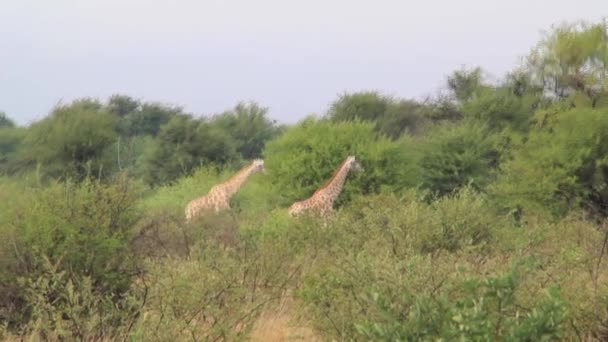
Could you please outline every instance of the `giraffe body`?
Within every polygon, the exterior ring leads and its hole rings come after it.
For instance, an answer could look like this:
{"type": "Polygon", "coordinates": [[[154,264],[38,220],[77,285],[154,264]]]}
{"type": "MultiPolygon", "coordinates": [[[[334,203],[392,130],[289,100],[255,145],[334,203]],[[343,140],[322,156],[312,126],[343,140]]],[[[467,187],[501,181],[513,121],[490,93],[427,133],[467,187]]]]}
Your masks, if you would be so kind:
{"type": "Polygon", "coordinates": [[[290,216],[297,216],[305,212],[323,217],[331,216],[334,210],[333,205],[342,190],[348,174],[351,171],[361,172],[363,169],[361,165],[356,161],[354,156],[349,156],[338,168],[330,180],[323,186],[316,191],[310,198],[293,203],[289,208],[288,212],[290,216]]]}
{"type": "Polygon", "coordinates": [[[256,172],[265,172],[263,160],[259,159],[255,160],[249,165],[242,169],[227,181],[213,186],[206,195],[197,198],[190,201],[186,207],[185,214],[187,222],[206,211],[212,211],[216,213],[230,208],[230,199],[239,189],[245,182],[250,175],[256,172]]]}

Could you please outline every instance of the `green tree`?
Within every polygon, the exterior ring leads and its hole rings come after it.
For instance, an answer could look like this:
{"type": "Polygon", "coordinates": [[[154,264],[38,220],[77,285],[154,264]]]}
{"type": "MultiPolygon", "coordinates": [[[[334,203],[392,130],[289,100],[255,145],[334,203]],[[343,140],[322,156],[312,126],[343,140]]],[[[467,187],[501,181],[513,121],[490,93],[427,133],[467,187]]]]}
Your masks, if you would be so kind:
{"type": "Polygon", "coordinates": [[[9,174],[16,172],[18,167],[18,155],[17,153],[27,131],[23,128],[0,127],[0,173],[9,174]]]}
{"type": "Polygon", "coordinates": [[[50,116],[31,125],[28,130],[19,153],[24,162],[31,165],[40,165],[44,175],[52,177],[66,176],[81,179],[86,176],[109,175],[103,170],[113,167],[112,163],[104,159],[104,151],[116,140],[115,125],[115,116],[104,111],[102,107],[89,100],[78,100],[69,105],[63,105],[54,109],[50,116]]]}
{"type": "Polygon", "coordinates": [[[280,132],[274,120],[271,120],[267,117],[268,109],[260,106],[256,103],[252,102],[250,103],[239,103],[231,110],[215,116],[211,119],[210,125],[219,127],[232,137],[236,145],[236,148],[243,158],[250,159],[260,157],[266,141],[274,137],[280,132]]]}
{"type": "Polygon", "coordinates": [[[528,140],[513,152],[513,158],[505,162],[502,174],[497,183],[492,186],[492,192],[508,207],[523,207],[552,213],[558,215],[564,215],[571,209],[582,207],[603,216],[608,214],[608,161],[608,113],[606,109],[581,108],[568,111],[555,116],[542,127],[538,127],[530,133],[528,140]]]}
{"type": "Polygon", "coordinates": [[[354,155],[362,164],[365,169],[364,173],[352,175],[346,185],[344,193],[338,201],[338,205],[349,198],[352,194],[378,192],[384,189],[396,191],[415,184],[418,179],[415,158],[415,150],[407,148],[409,140],[391,141],[387,138],[377,137],[373,123],[357,121],[341,122],[334,122],[327,120],[319,120],[309,117],[289,129],[280,136],[267,144],[264,153],[266,164],[273,181],[284,196],[286,201],[291,201],[309,196],[327,180],[348,155],[354,155]]]}
{"type": "Polygon", "coordinates": [[[114,94],[109,99],[107,104],[107,108],[109,112],[114,114],[121,118],[123,118],[130,114],[135,112],[139,109],[141,105],[139,101],[132,98],[130,96],[114,94]]]}
{"type": "Polygon", "coordinates": [[[160,127],[168,122],[172,118],[176,116],[185,116],[181,108],[163,105],[158,103],[144,103],[139,110],[133,111],[124,117],[123,121],[120,129],[123,135],[129,136],[140,135],[149,135],[156,136],[160,130],[160,127]]]}
{"type": "Polygon", "coordinates": [[[590,24],[582,22],[571,24],[564,24],[553,29],[546,36],[532,51],[527,60],[527,66],[532,79],[535,83],[559,98],[565,98],[576,92],[586,93],[592,100],[594,105],[601,97],[605,97],[608,86],[608,29],[605,23],[595,24],[590,24]]]}
{"type": "Polygon", "coordinates": [[[0,111],[0,128],[5,127],[14,127],[15,125],[14,121],[9,118],[4,112],[0,111]]]}
{"type": "Polygon", "coordinates": [[[161,184],[173,181],[179,177],[191,174],[196,167],[209,164],[222,165],[237,160],[238,156],[234,142],[225,131],[204,121],[193,119],[187,116],[175,116],[167,124],[162,126],[153,146],[146,157],[144,176],[147,182],[151,184],[161,184]]]}
{"type": "Polygon", "coordinates": [[[361,92],[357,93],[340,95],[338,99],[331,104],[327,114],[330,119],[334,121],[349,121],[358,119],[361,120],[374,121],[384,116],[392,100],[390,98],[383,96],[376,92],[368,91],[370,92],[361,92]]]}
{"type": "Polygon", "coordinates": [[[465,118],[485,125],[492,130],[499,131],[506,128],[510,128],[521,131],[526,131],[529,127],[534,112],[533,108],[537,101],[536,97],[532,95],[517,96],[509,88],[503,87],[494,89],[488,87],[479,90],[460,106],[465,118]]]}
{"type": "Polygon", "coordinates": [[[478,190],[486,187],[491,181],[500,158],[499,137],[489,132],[483,125],[465,123],[457,125],[443,125],[435,128],[430,134],[425,142],[418,147],[421,153],[420,166],[422,170],[422,178],[421,187],[441,196],[448,194],[468,184],[478,190]]]}
{"type": "Polygon", "coordinates": [[[345,94],[340,96],[329,108],[327,115],[333,122],[358,120],[374,122],[376,131],[393,139],[396,139],[405,133],[413,133],[418,131],[424,122],[424,119],[432,109],[428,105],[412,100],[396,100],[387,96],[383,96],[376,92],[358,92],[360,93],[345,94]]]}
{"type": "Polygon", "coordinates": [[[448,88],[458,102],[464,102],[471,98],[479,89],[483,87],[482,69],[479,66],[472,69],[467,69],[463,67],[459,70],[454,71],[447,79],[447,84],[448,88]]]}

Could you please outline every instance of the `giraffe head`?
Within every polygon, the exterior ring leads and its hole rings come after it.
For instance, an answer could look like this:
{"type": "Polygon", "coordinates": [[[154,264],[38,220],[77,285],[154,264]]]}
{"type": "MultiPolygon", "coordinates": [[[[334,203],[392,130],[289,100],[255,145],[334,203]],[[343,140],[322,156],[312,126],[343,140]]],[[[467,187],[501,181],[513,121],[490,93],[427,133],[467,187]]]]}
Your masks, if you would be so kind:
{"type": "Polygon", "coordinates": [[[355,156],[348,156],[347,159],[346,164],[349,169],[349,171],[359,172],[363,172],[365,171],[361,164],[357,161],[356,162],[355,156]]]}
{"type": "Polygon", "coordinates": [[[263,174],[267,173],[266,172],[264,165],[264,160],[262,159],[255,159],[252,164],[252,171],[255,172],[260,172],[263,174]]]}

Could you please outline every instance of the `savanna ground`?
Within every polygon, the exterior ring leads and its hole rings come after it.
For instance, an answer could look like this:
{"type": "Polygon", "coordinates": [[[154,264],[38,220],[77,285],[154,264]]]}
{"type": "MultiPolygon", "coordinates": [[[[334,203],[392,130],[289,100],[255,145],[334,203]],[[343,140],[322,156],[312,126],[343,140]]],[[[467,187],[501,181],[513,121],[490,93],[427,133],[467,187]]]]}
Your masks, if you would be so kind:
{"type": "Polygon", "coordinates": [[[604,23],[556,26],[532,51],[523,65],[491,85],[480,68],[460,69],[447,77],[446,92],[423,101],[398,99],[371,92],[341,94],[322,117],[309,117],[292,126],[280,126],[266,117],[266,109],[254,103],[240,103],[232,110],[199,119],[175,107],[139,101],[119,94],[106,101],[83,99],[54,107],[49,116],[26,127],[17,127],[5,114],[0,116],[0,337],[5,340],[172,341],[195,340],[507,340],[608,340],[608,72],[608,32],[604,23]],[[365,166],[365,173],[350,175],[331,221],[322,222],[313,217],[289,218],[285,210],[293,201],[308,197],[350,153],[365,166]],[[184,223],[184,205],[258,156],[265,159],[267,175],[254,174],[233,198],[231,210],[184,223]]]}

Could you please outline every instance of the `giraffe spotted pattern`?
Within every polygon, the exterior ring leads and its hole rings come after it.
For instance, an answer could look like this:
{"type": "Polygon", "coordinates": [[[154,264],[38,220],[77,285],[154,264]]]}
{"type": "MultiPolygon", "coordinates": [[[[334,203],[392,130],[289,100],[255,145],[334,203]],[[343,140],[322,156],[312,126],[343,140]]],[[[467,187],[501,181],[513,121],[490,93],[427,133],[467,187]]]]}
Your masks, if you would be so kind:
{"type": "Polygon", "coordinates": [[[228,180],[225,182],[213,186],[207,194],[198,198],[194,199],[187,204],[185,212],[186,221],[189,222],[206,211],[212,211],[217,212],[231,208],[230,207],[230,199],[239,189],[245,182],[250,175],[256,172],[265,172],[264,165],[264,161],[260,159],[256,159],[252,163],[241,170],[228,180]]]}
{"type": "Polygon", "coordinates": [[[347,176],[350,171],[360,172],[364,171],[361,165],[356,161],[354,156],[349,156],[338,168],[330,180],[313,194],[310,198],[293,203],[289,208],[288,212],[290,216],[294,217],[306,212],[322,217],[330,216],[333,212],[333,205],[342,190],[347,176]]]}

